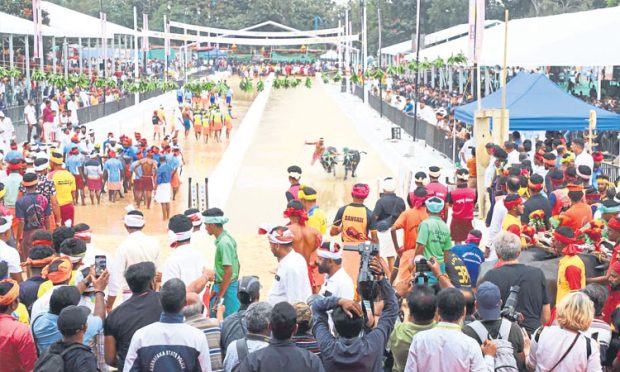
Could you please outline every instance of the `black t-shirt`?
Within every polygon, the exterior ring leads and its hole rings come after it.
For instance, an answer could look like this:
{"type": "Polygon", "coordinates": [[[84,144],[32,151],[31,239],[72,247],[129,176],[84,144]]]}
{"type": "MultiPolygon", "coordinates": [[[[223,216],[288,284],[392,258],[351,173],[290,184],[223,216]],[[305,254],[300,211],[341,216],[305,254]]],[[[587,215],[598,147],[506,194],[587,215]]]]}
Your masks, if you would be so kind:
{"type": "Polygon", "coordinates": [[[495,268],[486,273],[480,282],[490,281],[499,287],[503,303],[505,304],[510,293],[510,287],[516,285],[520,287],[516,309],[519,312],[523,314],[524,318],[522,325],[530,334],[541,326],[540,318],[543,305],[549,304],[549,298],[546,279],[542,271],[538,268],[532,267],[522,264],[510,264],[495,268]]]}
{"type": "Polygon", "coordinates": [[[377,230],[381,231],[385,231],[390,228],[403,211],[405,211],[406,207],[404,200],[393,193],[384,193],[377,201],[373,213],[373,217],[377,223],[377,230]]]}
{"type": "MultiPolygon", "coordinates": [[[[91,350],[84,346],[76,348],[66,353],[63,357],[65,371],[96,372],[98,371],[96,358],[91,350]]],[[[61,340],[51,345],[48,352],[53,352],[57,354],[60,354],[75,343],[66,343],[61,340]]]]}
{"type": "Polygon", "coordinates": [[[529,224],[529,214],[537,210],[543,210],[545,214],[544,219],[547,229],[550,227],[549,218],[552,212],[552,208],[549,200],[544,196],[540,194],[530,197],[524,204],[524,212],[521,216],[521,222],[525,224],[529,224]]]}
{"type": "Polygon", "coordinates": [[[471,279],[467,268],[459,256],[451,252],[449,254],[448,260],[445,264],[445,273],[448,277],[453,285],[458,288],[463,287],[471,287],[471,279]]]}
{"type": "Polygon", "coordinates": [[[116,343],[116,348],[118,356],[118,366],[122,369],[132,337],[137,330],[145,326],[153,323],[159,321],[162,310],[160,302],[160,294],[157,292],[150,291],[140,295],[134,295],[111,312],[107,317],[104,324],[104,336],[114,336],[116,343]]]}

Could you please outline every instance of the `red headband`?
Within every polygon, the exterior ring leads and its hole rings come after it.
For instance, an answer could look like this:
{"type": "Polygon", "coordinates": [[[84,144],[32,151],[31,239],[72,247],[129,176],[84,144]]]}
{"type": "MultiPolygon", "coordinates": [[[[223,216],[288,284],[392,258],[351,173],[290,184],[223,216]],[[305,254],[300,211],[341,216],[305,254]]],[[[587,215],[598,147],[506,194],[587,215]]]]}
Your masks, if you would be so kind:
{"type": "Polygon", "coordinates": [[[599,151],[592,153],[592,157],[595,162],[601,162],[605,159],[604,158],[603,154],[599,151]]]}
{"type": "Polygon", "coordinates": [[[555,231],[553,234],[554,239],[562,243],[567,244],[574,244],[575,242],[575,238],[570,238],[563,235],[555,231]]]}
{"type": "Polygon", "coordinates": [[[303,226],[305,225],[305,223],[308,219],[306,211],[304,209],[298,210],[291,207],[289,207],[283,213],[285,218],[297,217],[300,219],[299,224],[303,226]]]}
{"type": "Polygon", "coordinates": [[[522,199],[523,198],[519,197],[518,198],[512,201],[507,201],[505,198],[503,202],[507,210],[509,210],[521,204],[522,204],[522,199]]]}
{"type": "Polygon", "coordinates": [[[543,184],[535,184],[530,181],[528,183],[528,187],[533,190],[535,191],[539,191],[543,188],[543,184]]]}
{"type": "Polygon", "coordinates": [[[53,245],[52,241],[48,240],[40,239],[42,240],[36,240],[32,241],[31,245],[34,247],[35,246],[39,245],[43,245],[52,247],[53,245]]]}
{"type": "Polygon", "coordinates": [[[620,221],[616,218],[618,217],[613,217],[615,218],[611,218],[608,223],[608,228],[610,228],[616,230],[620,230],[620,221]]]}

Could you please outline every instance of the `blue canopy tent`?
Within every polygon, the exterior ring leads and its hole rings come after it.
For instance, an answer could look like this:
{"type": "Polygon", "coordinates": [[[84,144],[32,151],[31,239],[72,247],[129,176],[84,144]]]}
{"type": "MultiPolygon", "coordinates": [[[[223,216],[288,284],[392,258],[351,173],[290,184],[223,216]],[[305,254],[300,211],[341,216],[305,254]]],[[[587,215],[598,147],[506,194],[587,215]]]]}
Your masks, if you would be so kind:
{"type": "MultiPolygon", "coordinates": [[[[593,106],[579,99],[564,91],[544,75],[540,74],[521,72],[506,84],[506,109],[509,110],[510,130],[526,131],[531,130],[583,130],[588,127],[590,110],[597,111],[597,130],[620,130],[620,115],[593,106]]],[[[473,124],[478,105],[477,101],[455,108],[455,118],[468,124],[473,124]]],[[[502,92],[499,90],[482,99],[481,104],[482,109],[501,109],[501,100],[502,92]]]]}

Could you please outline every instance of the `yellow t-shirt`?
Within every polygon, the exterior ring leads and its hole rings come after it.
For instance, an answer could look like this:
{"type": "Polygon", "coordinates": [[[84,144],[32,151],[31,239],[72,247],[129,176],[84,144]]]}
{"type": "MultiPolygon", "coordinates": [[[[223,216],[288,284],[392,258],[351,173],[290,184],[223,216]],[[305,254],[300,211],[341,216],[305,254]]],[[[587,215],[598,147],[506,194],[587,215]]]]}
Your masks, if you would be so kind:
{"type": "Polygon", "coordinates": [[[12,316],[18,320],[20,322],[28,326],[29,326],[29,315],[27,309],[25,305],[21,303],[19,303],[16,309],[12,314],[12,316]]]}
{"type": "Polygon", "coordinates": [[[59,206],[66,205],[73,202],[72,192],[76,190],[76,184],[74,176],[66,170],[59,170],[54,173],[52,179],[54,183],[56,189],[56,193],[57,199],[59,206]]]}
{"type": "Polygon", "coordinates": [[[556,305],[568,294],[572,291],[569,284],[565,274],[566,270],[569,266],[575,266],[581,270],[581,276],[580,280],[581,288],[584,288],[586,285],[585,266],[583,260],[579,256],[575,255],[573,256],[564,256],[559,260],[558,267],[557,292],[556,299],[556,305]]]}
{"type": "MultiPolygon", "coordinates": [[[[521,229],[522,225],[521,220],[517,217],[514,216],[507,213],[504,218],[504,219],[502,223],[502,230],[504,231],[508,231],[508,228],[512,225],[516,225],[521,229]]],[[[521,247],[524,248],[527,246],[527,242],[523,236],[520,237],[521,243],[521,247]]]]}
{"type": "Polygon", "coordinates": [[[312,227],[319,231],[321,234],[325,234],[327,230],[327,218],[324,212],[317,206],[312,208],[308,212],[308,218],[307,225],[312,227]]]}
{"type": "MultiPolygon", "coordinates": [[[[37,294],[37,298],[39,298],[43,296],[47,291],[53,287],[53,283],[49,280],[48,280],[40,284],[37,294]]],[[[71,278],[69,282],[69,285],[76,285],[76,271],[72,271],[71,276],[71,278]]]]}

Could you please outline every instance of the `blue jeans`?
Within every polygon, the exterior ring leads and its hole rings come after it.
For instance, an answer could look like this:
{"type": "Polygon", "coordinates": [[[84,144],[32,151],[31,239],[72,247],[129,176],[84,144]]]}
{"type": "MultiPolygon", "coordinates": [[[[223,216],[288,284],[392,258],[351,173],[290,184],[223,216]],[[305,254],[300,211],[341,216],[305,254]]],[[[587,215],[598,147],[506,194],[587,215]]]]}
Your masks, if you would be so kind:
{"type": "MultiPolygon", "coordinates": [[[[236,280],[230,283],[223,298],[224,298],[224,304],[225,308],[224,317],[226,317],[238,311],[240,303],[237,297],[238,287],[238,281],[236,280]]],[[[212,293],[210,301],[210,316],[215,319],[216,316],[216,298],[220,298],[219,297],[220,284],[214,284],[211,290],[212,293]]]]}

